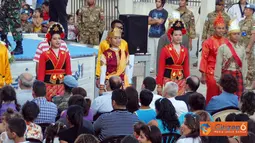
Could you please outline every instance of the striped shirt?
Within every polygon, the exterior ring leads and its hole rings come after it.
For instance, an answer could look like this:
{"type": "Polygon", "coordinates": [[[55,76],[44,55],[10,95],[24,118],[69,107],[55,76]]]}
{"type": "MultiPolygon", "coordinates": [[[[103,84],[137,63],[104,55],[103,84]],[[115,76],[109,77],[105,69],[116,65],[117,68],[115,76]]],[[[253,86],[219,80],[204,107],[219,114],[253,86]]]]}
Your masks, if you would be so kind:
{"type": "Polygon", "coordinates": [[[111,136],[126,135],[131,135],[133,132],[133,125],[137,122],[139,121],[137,116],[136,115],[131,113],[126,110],[114,110],[113,112],[109,113],[102,114],[94,123],[94,128],[95,132],[99,132],[100,133],[98,137],[99,137],[100,140],[104,140],[106,138],[111,136]]]}
{"type": "MultiPolygon", "coordinates": [[[[41,42],[39,43],[34,57],[33,61],[38,63],[40,58],[40,55],[44,52],[49,50],[50,46],[48,42],[46,41],[41,42]]],[[[67,51],[68,53],[67,43],[66,45],[65,41],[61,40],[61,43],[60,50],[67,51]]]]}
{"type": "Polygon", "coordinates": [[[57,107],[54,103],[50,102],[47,101],[45,97],[38,97],[32,100],[34,102],[39,106],[40,112],[35,121],[33,121],[37,124],[44,123],[55,123],[56,117],[58,112],[57,107]]]}

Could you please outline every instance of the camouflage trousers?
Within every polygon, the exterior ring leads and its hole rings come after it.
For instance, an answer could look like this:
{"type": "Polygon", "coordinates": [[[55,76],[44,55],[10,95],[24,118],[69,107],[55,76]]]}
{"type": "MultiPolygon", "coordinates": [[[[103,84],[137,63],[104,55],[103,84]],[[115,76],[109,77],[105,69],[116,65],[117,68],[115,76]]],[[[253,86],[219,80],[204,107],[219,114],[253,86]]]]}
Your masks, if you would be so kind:
{"type": "Polygon", "coordinates": [[[246,85],[247,89],[251,88],[252,84],[255,79],[255,64],[254,60],[255,60],[253,52],[254,48],[253,48],[250,53],[246,53],[247,60],[247,64],[248,68],[246,79],[246,85]]]}
{"type": "Polygon", "coordinates": [[[21,2],[20,0],[16,0],[15,2],[9,2],[12,0],[2,0],[2,5],[0,8],[0,28],[2,29],[1,34],[2,35],[7,35],[9,31],[11,31],[14,39],[14,41],[21,41],[22,39],[22,29],[20,16],[21,2]]]}
{"type": "Polygon", "coordinates": [[[80,43],[83,44],[95,45],[99,45],[99,32],[91,32],[85,31],[87,32],[80,31],[79,40],[80,43]]]}

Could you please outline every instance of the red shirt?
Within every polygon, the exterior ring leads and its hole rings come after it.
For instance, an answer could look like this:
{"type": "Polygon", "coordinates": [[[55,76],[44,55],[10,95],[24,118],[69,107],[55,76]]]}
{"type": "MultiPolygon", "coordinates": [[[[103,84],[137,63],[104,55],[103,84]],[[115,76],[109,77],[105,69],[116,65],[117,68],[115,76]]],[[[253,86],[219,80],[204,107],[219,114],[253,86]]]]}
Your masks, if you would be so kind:
{"type": "Polygon", "coordinates": [[[49,14],[48,12],[44,12],[43,15],[43,20],[46,21],[50,19],[49,14]]]}

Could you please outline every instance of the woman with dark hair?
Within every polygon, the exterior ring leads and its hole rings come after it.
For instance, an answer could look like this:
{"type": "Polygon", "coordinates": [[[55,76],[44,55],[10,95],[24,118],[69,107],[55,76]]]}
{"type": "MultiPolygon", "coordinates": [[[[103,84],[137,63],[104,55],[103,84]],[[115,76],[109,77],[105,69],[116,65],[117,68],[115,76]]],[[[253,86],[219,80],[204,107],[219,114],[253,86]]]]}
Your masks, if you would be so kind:
{"type": "Polygon", "coordinates": [[[75,143],[100,143],[100,142],[94,135],[86,134],[82,134],[79,136],[78,137],[75,141],[75,143]]]}
{"type": "Polygon", "coordinates": [[[255,121],[255,113],[254,115],[255,111],[255,93],[251,91],[247,91],[249,92],[244,92],[241,97],[240,100],[240,104],[239,106],[242,112],[243,113],[247,114],[251,119],[255,121]]]}
{"type": "Polygon", "coordinates": [[[177,83],[179,87],[178,94],[179,95],[183,95],[185,91],[186,80],[185,79],[190,75],[189,60],[189,54],[188,49],[181,45],[182,41],[182,36],[186,34],[186,30],[183,21],[176,19],[178,20],[174,20],[167,33],[168,37],[171,42],[171,43],[165,46],[161,51],[159,61],[158,73],[156,78],[157,84],[157,91],[161,96],[163,87],[167,82],[172,81],[177,83]]]}
{"type": "Polygon", "coordinates": [[[42,141],[43,139],[43,135],[42,128],[38,125],[34,123],[34,121],[37,117],[40,111],[40,110],[38,106],[35,102],[29,101],[28,101],[23,105],[22,109],[21,114],[22,112],[23,117],[26,122],[27,128],[27,132],[25,134],[25,138],[29,138],[36,139],[42,141]]]}
{"type": "Polygon", "coordinates": [[[171,133],[178,133],[179,131],[180,124],[178,118],[176,114],[176,111],[174,107],[171,102],[168,99],[164,98],[160,98],[162,99],[158,99],[155,103],[156,111],[157,115],[156,116],[156,120],[154,120],[150,121],[148,125],[153,125],[157,126],[162,134],[171,133]]]}
{"type": "Polygon", "coordinates": [[[140,136],[138,138],[139,143],[161,143],[162,139],[162,135],[159,129],[157,128],[159,127],[153,126],[143,125],[140,129],[140,136]]]}
{"type": "MultiPolygon", "coordinates": [[[[0,91],[0,115],[2,118],[3,113],[5,113],[9,107],[10,108],[14,110],[14,111],[18,111],[20,110],[20,106],[17,102],[16,93],[13,87],[12,87],[8,85],[6,86],[4,86],[0,91]]],[[[0,117],[0,123],[2,123],[2,121],[0,117]]]]}
{"type": "Polygon", "coordinates": [[[85,89],[81,87],[76,87],[74,88],[73,88],[71,92],[72,92],[72,95],[77,95],[78,94],[83,96],[84,98],[87,97],[87,93],[85,89]]]}
{"type": "Polygon", "coordinates": [[[45,139],[43,143],[59,143],[59,139],[58,135],[60,131],[61,132],[67,129],[67,127],[62,123],[57,123],[55,124],[56,123],[52,124],[46,128],[45,135],[45,139]]]}
{"type": "Polygon", "coordinates": [[[77,105],[73,105],[69,107],[67,111],[67,117],[66,117],[70,126],[70,128],[64,131],[59,133],[59,137],[60,143],[74,143],[75,139],[81,134],[85,134],[83,133],[90,134],[94,134],[94,133],[88,130],[87,129],[87,128],[83,126],[83,121],[84,109],[81,107],[77,105]]]}
{"type": "Polygon", "coordinates": [[[185,122],[182,124],[181,129],[181,133],[182,137],[175,143],[202,143],[202,141],[200,137],[199,138],[200,134],[200,119],[198,115],[194,114],[186,114],[185,117],[185,122]]]}
{"type": "Polygon", "coordinates": [[[222,87],[222,93],[218,96],[216,96],[212,97],[208,104],[206,108],[206,111],[210,113],[214,112],[223,108],[230,107],[238,107],[238,96],[234,94],[237,90],[237,86],[238,86],[236,78],[230,74],[225,74],[221,76],[220,83],[219,82],[221,89],[222,87]]]}
{"type": "Polygon", "coordinates": [[[132,113],[133,113],[139,109],[138,93],[136,89],[135,88],[130,86],[131,87],[127,87],[125,90],[126,93],[128,97],[128,102],[126,106],[128,111],[132,113]]]}

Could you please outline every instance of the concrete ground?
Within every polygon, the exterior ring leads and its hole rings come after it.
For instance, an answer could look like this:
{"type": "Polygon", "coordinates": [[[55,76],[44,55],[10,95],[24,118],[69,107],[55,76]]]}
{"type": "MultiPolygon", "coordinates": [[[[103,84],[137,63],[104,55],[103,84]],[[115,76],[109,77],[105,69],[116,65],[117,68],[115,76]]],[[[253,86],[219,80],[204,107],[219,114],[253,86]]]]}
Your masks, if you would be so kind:
{"type": "MultiPolygon", "coordinates": [[[[144,64],[140,63],[136,63],[134,69],[134,77],[135,85],[137,90],[140,91],[142,83],[144,76],[143,77],[144,72],[143,68],[144,64]]],[[[193,65],[191,65],[197,61],[196,52],[197,43],[197,39],[196,39],[194,40],[193,41],[193,48],[191,52],[190,50],[190,73],[191,75],[195,75],[199,77],[201,76],[200,72],[199,72],[197,67],[193,67],[193,65]]],[[[200,84],[200,86],[198,90],[198,92],[202,93],[205,97],[206,93],[206,86],[202,84],[200,84]]],[[[151,73],[151,76],[154,77],[156,76],[156,73],[151,73]]]]}

